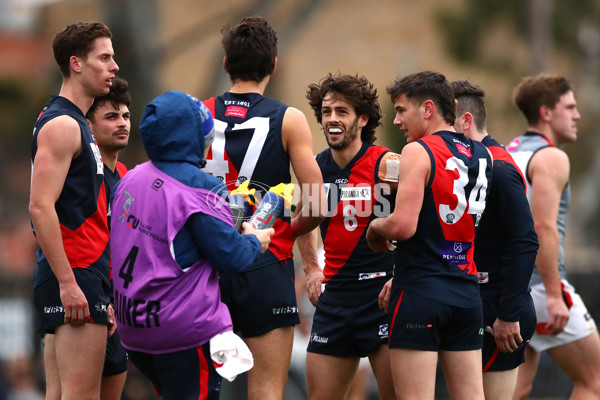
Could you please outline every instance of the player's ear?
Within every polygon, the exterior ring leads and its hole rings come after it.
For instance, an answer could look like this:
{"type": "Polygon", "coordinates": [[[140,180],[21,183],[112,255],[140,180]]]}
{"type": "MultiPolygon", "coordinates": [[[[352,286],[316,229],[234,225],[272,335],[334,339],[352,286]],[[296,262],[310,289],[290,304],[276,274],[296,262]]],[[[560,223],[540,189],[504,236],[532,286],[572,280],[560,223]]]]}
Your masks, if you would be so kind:
{"type": "Polygon", "coordinates": [[[80,59],[76,56],[71,56],[69,60],[70,66],[75,72],[81,72],[81,66],[80,59]]]}

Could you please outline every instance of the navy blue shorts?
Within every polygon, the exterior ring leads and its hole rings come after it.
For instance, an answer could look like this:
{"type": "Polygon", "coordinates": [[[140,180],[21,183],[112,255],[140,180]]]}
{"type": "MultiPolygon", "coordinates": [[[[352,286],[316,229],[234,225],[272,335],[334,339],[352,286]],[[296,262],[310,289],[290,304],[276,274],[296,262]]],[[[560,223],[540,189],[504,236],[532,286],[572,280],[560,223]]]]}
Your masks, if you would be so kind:
{"type": "Polygon", "coordinates": [[[389,348],[407,348],[431,351],[464,351],[481,349],[483,338],[483,323],[480,299],[478,297],[474,308],[464,308],[441,303],[423,296],[393,287],[389,303],[390,333],[389,348]]]}
{"type": "Polygon", "coordinates": [[[208,400],[215,400],[219,399],[222,378],[216,371],[210,356],[210,346],[208,342],[202,346],[186,350],[161,354],[152,354],[129,350],[130,359],[140,372],[150,380],[158,394],[165,400],[185,400],[189,399],[208,400]]]}
{"type": "Polygon", "coordinates": [[[107,339],[106,350],[103,372],[103,376],[108,376],[117,375],[126,371],[128,366],[128,357],[126,349],[123,346],[118,331],[116,331],[111,337],[107,339]]]}
{"type": "MultiPolygon", "coordinates": [[[[84,268],[74,268],[73,272],[77,283],[86,297],[88,303],[90,314],[89,323],[108,324],[107,307],[111,300],[112,290],[108,283],[96,272],[92,270],[84,268]]],[[[40,325],[39,329],[42,336],[46,333],[54,333],[57,326],[64,324],[64,309],[60,297],[60,293],[58,281],[54,275],[44,281],[34,288],[34,303],[40,318],[40,325]]]]}
{"type": "Polygon", "coordinates": [[[240,332],[243,337],[256,337],[278,328],[288,326],[293,326],[300,323],[294,285],[295,275],[293,260],[291,259],[276,262],[250,271],[229,275],[222,275],[219,280],[222,301],[228,306],[232,319],[235,332],[240,332]]]}
{"type": "MultiPolygon", "coordinates": [[[[525,361],[524,353],[525,347],[535,331],[537,321],[534,304],[531,297],[528,293],[525,298],[519,318],[519,322],[523,344],[515,351],[511,353],[499,352],[492,334],[486,332],[484,335],[482,353],[482,359],[483,371],[504,371],[516,368],[525,361]]],[[[500,299],[497,295],[492,297],[483,295],[482,298],[484,325],[492,327],[497,317],[500,304],[500,299]]]]}
{"type": "Polygon", "coordinates": [[[341,357],[364,357],[376,350],[382,345],[387,345],[388,337],[388,327],[387,314],[378,305],[377,297],[357,305],[339,305],[328,301],[329,293],[326,289],[319,298],[313,318],[312,329],[307,351],[315,353],[341,357]]]}

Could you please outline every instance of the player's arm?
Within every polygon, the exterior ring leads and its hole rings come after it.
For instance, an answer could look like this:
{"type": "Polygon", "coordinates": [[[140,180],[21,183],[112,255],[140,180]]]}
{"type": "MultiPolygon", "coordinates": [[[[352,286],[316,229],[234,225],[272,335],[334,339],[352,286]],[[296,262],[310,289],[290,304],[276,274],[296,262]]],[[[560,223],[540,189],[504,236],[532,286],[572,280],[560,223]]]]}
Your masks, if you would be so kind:
{"type": "Polygon", "coordinates": [[[414,142],[405,146],[402,152],[402,161],[399,166],[398,179],[398,186],[394,211],[388,216],[384,218],[377,218],[370,223],[367,233],[367,240],[371,248],[377,252],[384,252],[390,250],[391,240],[407,240],[415,234],[424,196],[424,191],[431,167],[429,155],[421,144],[414,142]]]}
{"type": "Polygon", "coordinates": [[[304,235],[298,237],[296,241],[302,258],[303,269],[306,277],[306,286],[308,298],[315,307],[318,299],[321,293],[321,286],[324,280],[324,274],[320,267],[318,260],[317,247],[318,237],[318,233],[316,229],[304,235]]]}
{"type": "Polygon", "coordinates": [[[557,225],[557,219],[561,195],[568,181],[570,167],[568,157],[563,151],[554,147],[548,147],[539,151],[531,158],[528,170],[531,181],[531,208],[534,226],[538,236],[540,246],[536,259],[536,264],[545,288],[547,296],[546,304],[550,318],[547,324],[547,328],[553,335],[563,331],[569,317],[568,309],[562,297],[561,283],[558,269],[559,237],[557,225]]]}
{"type": "Polygon", "coordinates": [[[90,316],[87,299],[77,284],[64,248],[58,216],[55,209],[55,204],[62,191],[72,159],[80,153],[82,144],[79,124],[69,116],[59,116],[46,123],[39,132],[37,138],[37,152],[33,163],[29,210],[39,245],[43,251],[59,284],[61,302],[65,310],[65,321],[69,318],[72,325],[80,325],[86,322],[90,316]]]}
{"type": "Polygon", "coordinates": [[[292,231],[295,237],[306,233],[317,227],[324,217],[326,212],[322,175],[314,157],[312,149],[312,137],[308,123],[303,113],[296,108],[288,107],[283,118],[282,135],[284,146],[289,155],[293,171],[301,188],[301,197],[302,208],[292,222],[292,231]]]}
{"type": "Polygon", "coordinates": [[[390,151],[384,154],[379,164],[378,173],[378,180],[380,184],[387,184],[391,190],[397,190],[399,168],[400,162],[400,154],[395,153],[390,151]]]}

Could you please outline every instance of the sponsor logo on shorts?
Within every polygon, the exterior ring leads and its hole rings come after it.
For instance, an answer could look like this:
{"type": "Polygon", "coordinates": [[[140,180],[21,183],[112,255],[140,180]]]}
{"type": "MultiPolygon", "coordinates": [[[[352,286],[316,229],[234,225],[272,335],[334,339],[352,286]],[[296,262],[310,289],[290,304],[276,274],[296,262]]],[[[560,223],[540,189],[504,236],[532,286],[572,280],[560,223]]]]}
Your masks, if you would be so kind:
{"type": "Polygon", "coordinates": [[[315,333],[313,333],[310,338],[310,342],[325,343],[327,343],[329,338],[320,336],[315,333]]]}
{"type": "Polygon", "coordinates": [[[479,328],[478,335],[483,336],[484,334],[484,328],[479,328]]]}
{"type": "Polygon", "coordinates": [[[585,317],[583,318],[587,321],[592,320],[592,317],[590,313],[588,312],[586,312],[583,317],[585,317]]]}
{"type": "Polygon", "coordinates": [[[58,306],[52,306],[44,307],[43,309],[43,313],[45,314],[49,314],[64,313],[64,309],[62,305],[58,306]]]}
{"type": "Polygon", "coordinates": [[[359,273],[358,280],[366,280],[373,279],[386,276],[386,272],[384,271],[380,271],[382,272],[363,273],[359,273]]]}
{"type": "Polygon", "coordinates": [[[282,307],[274,307],[273,310],[273,315],[291,314],[299,312],[297,306],[284,306],[282,307]]]}
{"type": "Polygon", "coordinates": [[[107,311],[107,305],[105,304],[100,303],[96,303],[95,306],[96,311],[103,313],[106,313],[107,311]]]}
{"type": "Polygon", "coordinates": [[[379,336],[387,337],[389,334],[389,326],[388,324],[384,324],[379,326],[379,336]]]}
{"type": "Polygon", "coordinates": [[[405,327],[406,330],[415,331],[422,331],[427,330],[433,328],[433,324],[429,323],[407,323],[405,327]]]}

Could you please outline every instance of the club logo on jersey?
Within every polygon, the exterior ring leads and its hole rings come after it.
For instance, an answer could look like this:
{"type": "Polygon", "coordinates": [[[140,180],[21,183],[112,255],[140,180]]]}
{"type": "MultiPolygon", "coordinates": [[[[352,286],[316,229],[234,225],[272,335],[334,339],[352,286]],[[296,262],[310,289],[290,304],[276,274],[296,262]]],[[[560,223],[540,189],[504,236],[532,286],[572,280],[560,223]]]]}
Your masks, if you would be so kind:
{"type": "Polygon", "coordinates": [[[358,187],[342,187],[340,194],[340,201],[354,200],[361,201],[366,201],[371,199],[371,187],[365,186],[365,187],[362,186],[358,187]]]}
{"type": "Polygon", "coordinates": [[[386,276],[386,272],[384,271],[380,271],[382,272],[361,273],[359,273],[358,280],[366,280],[373,279],[386,276]]]}
{"type": "Polygon", "coordinates": [[[450,213],[446,215],[446,224],[453,224],[456,217],[455,214],[451,213],[450,213]]]}
{"type": "Polygon", "coordinates": [[[379,330],[378,335],[384,337],[388,337],[389,335],[389,324],[379,325],[379,330]]]}
{"type": "Polygon", "coordinates": [[[127,223],[127,218],[131,205],[135,200],[130,193],[126,190],[124,190],[123,194],[128,197],[127,198],[123,204],[123,213],[119,218],[119,220],[123,223],[127,223]]]}
{"type": "Polygon", "coordinates": [[[516,138],[517,139],[513,139],[506,148],[508,152],[512,152],[516,150],[521,144],[522,142],[520,139],[516,138]]]}
{"type": "Polygon", "coordinates": [[[467,254],[472,244],[468,242],[446,241],[446,243],[442,245],[441,250],[441,255],[446,262],[451,265],[460,265],[468,263],[467,254]]]}
{"type": "Polygon", "coordinates": [[[478,279],[480,284],[484,284],[489,282],[489,273],[487,272],[478,272],[478,279]]]}

